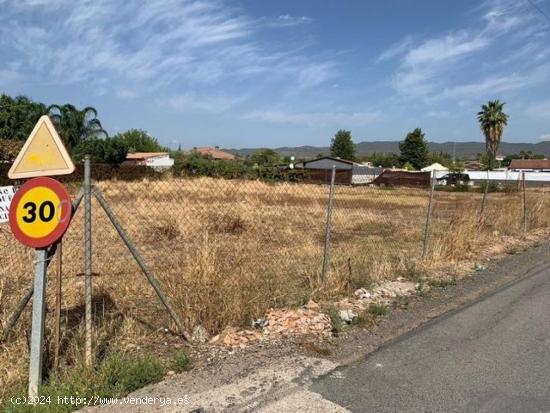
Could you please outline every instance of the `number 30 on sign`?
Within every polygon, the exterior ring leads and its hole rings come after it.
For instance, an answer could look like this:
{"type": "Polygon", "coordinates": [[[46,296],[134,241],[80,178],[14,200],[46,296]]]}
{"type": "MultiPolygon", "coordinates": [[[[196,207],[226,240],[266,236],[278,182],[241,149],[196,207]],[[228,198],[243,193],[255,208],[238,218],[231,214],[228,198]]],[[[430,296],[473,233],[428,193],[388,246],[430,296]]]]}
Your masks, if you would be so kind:
{"type": "Polygon", "coordinates": [[[54,243],[62,237],[69,225],[72,213],[72,207],[70,198],[65,188],[57,181],[51,178],[42,177],[29,180],[19,188],[11,202],[9,214],[10,227],[15,237],[24,245],[35,248],[44,248],[54,243]]]}

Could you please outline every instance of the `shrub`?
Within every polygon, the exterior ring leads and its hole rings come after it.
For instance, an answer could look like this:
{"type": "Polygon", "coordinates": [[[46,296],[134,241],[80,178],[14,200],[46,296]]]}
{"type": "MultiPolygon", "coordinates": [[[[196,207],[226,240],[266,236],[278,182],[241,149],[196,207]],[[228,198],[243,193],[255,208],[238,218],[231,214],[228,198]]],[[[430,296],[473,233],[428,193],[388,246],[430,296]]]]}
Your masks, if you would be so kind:
{"type": "Polygon", "coordinates": [[[341,318],[340,319],[339,311],[334,305],[330,305],[325,308],[325,313],[330,317],[332,328],[332,332],[334,335],[338,335],[342,330],[344,324],[341,318]]]}
{"type": "Polygon", "coordinates": [[[444,288],[448,286],[452,286],[457,284],[457,280],[456,277],[449,277],[445,278],[433,279],[428,280],[428,285],[431,287],[440,288],[444,288]]]}
{"type": "Polygon", "coordinates": [[[106,365],[105,369],[108,374],[109,384],[113,385],[112,389],[117,389],[123,394],[131,392],[151,383],[159,381],[164,377],[164,370],[160,361],[152,356],[140,356],[126,362],[122,357],[114,358],[106,365]]]}
{"type": "Polygon", "coordinates": [[[378,317],[386,315],[387,311],[386,305],[377,303],[371,303],[368,308],[368,312],[372,315],[376,317],[378,317]]]}
{"type": "Polygon", "coordinates": [[[176,372],[181,372],[186,371],[189,367],[190,363],[190,359],[186,351],[182,350],[178,350],[180,351],[175,352],[171,359],[170,368],[176,372]]]}

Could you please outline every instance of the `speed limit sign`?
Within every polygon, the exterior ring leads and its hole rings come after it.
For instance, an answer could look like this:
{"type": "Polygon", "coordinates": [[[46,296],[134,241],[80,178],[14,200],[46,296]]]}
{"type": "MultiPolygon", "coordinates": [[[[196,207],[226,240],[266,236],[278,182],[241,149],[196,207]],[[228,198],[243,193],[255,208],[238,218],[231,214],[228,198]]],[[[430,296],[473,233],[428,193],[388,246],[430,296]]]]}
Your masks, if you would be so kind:
{"type": "Polygon", "coordinates": [[[54,243],[62,237],[69,225],[72,213],[72,207],[70,197],[62,184],[52,178],[40,177],[28,181],[18,189],[11,202],[9,213],[9,220],[12,233],[24,245],[35,248],[44,248],[54,243]]]}

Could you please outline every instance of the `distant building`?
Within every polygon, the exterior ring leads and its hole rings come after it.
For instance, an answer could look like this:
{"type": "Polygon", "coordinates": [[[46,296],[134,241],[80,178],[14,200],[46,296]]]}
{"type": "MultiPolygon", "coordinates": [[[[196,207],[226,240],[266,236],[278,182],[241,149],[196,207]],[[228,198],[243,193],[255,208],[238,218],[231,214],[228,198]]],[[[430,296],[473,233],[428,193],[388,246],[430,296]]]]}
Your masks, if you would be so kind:
{"type": "Polygon", "coordinates": [[[509,165],[508,169],[512,171],[518,171],[541,172],[550,172],[550,159],[513,159],[509,165]]]}
{"type": "Polygon", "coordinates": [[[133,153],[127,153],[126,161],[122,164],[144,165],[160,171],[168,169],[174,165],[174,159],[170,158],[169,153],[165,152],[137,152],[133,153]]]}
{"type": "Polygon", "coordinates": [[[371,167],[347,160],[339,158],[335,158],[327,156],[308,161],[300,162],[295,165],[295,169],[306,169],[310,171],[309,176],[311,180],[330,183],[332,171],[332,167],[336,166],[335,182],[341,184],[366,184],[371,182],[379,175],[383,172],[384,168],[371,167]]]}
{"type": "Polygon", "coordinates": [[[440,178],[448,174],[449,170],[448,168],[444,166],[439,163],[434,163],[421,169],[422,172],[429,172],[433,174],[435,170],[435,178],[439,179],[440,178]]]}
{"type": "Polygon", "coordinates": [[[214,147],[215,148],[209,147],[196,147],[191,151],[205,156],[209,156],[216,160],[234,160],[237,158],[234,154],[224,151],[220,150],[218,146],[214,147]]]}
{"type": "Polygon", "coordinates": [[[464,168],[467,170],[479,171],[483,169],[483,167],[482,163],[478,160],[469,160],[464,162],[464,168]]]}
{"type": "Polygon", "coordinates": [[[482,185],[488,180],[498,184],[505,185],[520,186],[524,175],[525,177],[526,186],[531,187],[545,187],[550,186],[550,172],[540,171],[514,170],[516,171],[508,170],[478,171],[466,170],[462,174],[469,175],[469,185],[482,185]]]}

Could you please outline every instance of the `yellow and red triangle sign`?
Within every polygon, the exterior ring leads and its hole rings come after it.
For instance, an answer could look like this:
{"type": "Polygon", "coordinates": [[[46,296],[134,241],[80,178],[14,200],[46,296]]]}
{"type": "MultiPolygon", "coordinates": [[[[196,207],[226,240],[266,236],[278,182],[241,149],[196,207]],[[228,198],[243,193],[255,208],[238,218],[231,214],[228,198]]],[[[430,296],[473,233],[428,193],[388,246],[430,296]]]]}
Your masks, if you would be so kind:
{"type": "Polygon", "coordinates": [[[48,116],[44,115],[38,121],[30,135],[12,165],[8,173],[9,178],[14,179],[19,179],[45,176],[66,175],[74,172],[75,167],[66,149],[53,124],[48,116]]]}

